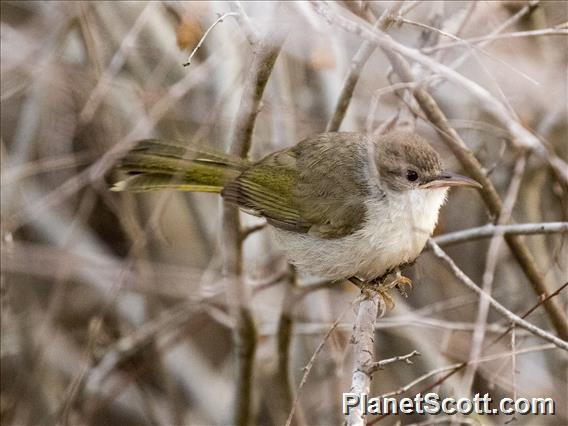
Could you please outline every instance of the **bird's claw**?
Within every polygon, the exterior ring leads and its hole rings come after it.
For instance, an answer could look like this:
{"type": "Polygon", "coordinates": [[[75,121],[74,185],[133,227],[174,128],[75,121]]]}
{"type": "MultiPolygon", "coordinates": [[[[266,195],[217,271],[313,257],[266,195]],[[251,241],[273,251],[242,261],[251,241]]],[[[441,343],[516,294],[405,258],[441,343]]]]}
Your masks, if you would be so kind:
{"type": "Polygon", "coordinates": [[[403,276],[399,270],[397,271],[386,275],[369,282],[363,281],[355,277],[351,277],[349,280],[359,287],[363,291],[368,286],[381,295],[381,297],[384,302],[387,311],[394,309],[395,305],[394,299],[390,292],[391,289],[396,288],[397,290],[402,296],[407,297],[409,292],[413,287],[412,282],[409,278],[403,276]],[[389,278],[394,274],[394,278],[389,280],[389,278]]]}
{"type": "Polygon", "coordinates": [[[384,300],[388,310],[392,310],[395,306],[394,298],[391,296],[390,291],[392,288],[396,288],[399,293],[406,298],[408,295],[408,291],[412,290],[412,282],[409,278],[402,275],[400,271],[397,271],[395,274],[394,279],[390,280],[382,279],[378,280],[377,291],[380,293],[384,300]]]}
{"type": "Polygon", "coordinates": [[[413,289],[413,285],[411,280],[407,277],[405,277],[401,275],[399,275],[394,281],[394,285],[398,291],[403,297],[407,298],[408,296],[408,292],[413,289]]]}
{"type": "Polygon", "coordinates": [[[386,308],[386,311],[390,311],[394,309],[395,305],[395,301],[393,297],[390,293],[390,289],[389,288],[385,288],[383,285],[379,285],[379,286],[376,290],[380,295],[385,304],[386,308]]]}

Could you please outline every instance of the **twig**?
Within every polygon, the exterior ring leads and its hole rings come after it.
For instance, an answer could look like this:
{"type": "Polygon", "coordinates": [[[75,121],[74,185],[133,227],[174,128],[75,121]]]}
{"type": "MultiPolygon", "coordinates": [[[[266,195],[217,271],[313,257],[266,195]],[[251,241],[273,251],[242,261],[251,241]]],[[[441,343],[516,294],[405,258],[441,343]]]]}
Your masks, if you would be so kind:
{"type": "Polygon", "coordinates": [[[462,271],[457,266],[449,256],[433,241],[429,239],[429,244],[433,250],[435,255],[446,263],[457,278],[461,282],[481,297],[488,299],[491,306],[511,322],[517,326],[526,330],[539,337],[552,343],[556,346],[564,350],[568,351],[568,342],[561,339],[540,328],[533,325],[507,309],[497,301],[481,289],[462,271]]]}
{"type": "Polygon", "coordinates": [[[501,39],[516,38],[559,35],[568,35],[568,30],[553,28],[547,28],[547,29],[513,32],[501,34],[491,34],[484,36],[462,39],[451,42],[438,44],[434,46],[428,47],[421,49],[422,52],[428,54],[438,50],[456,47],[469,46],[467,45],[487,41],[493,41],[501,39]]]}
{"type": "MultiPolygon", "coordinates": [[[[520,317],[524,319],[527,317],[546,301],[549,299],[554,297],[560,294],[564,289],[568,287],[568,282],[566,282],[555,291],[549,295],[545,297],[541,297],[540,300],[520,317]]],[[[500,335],[493,340],[487,347],[491,346],[508,334],[512,330],[513,324],[500,335]]]]}
{"type": "MultiPolygon", "coordinates": [[[[149,345],[156,337],[164,334],[164,332],[176,332],[193,317],[194,317],[200,308],[188,304],[184,304],[164,313],[156,320],[148,323],[131,334],[124,337],[116,342],[106,353],[93,369],[89,371],[83,382],[86,388],[95,389],[101,389],[103,383],[107,376],[125,359],[131,356],[149,345]]],[[[81,392],[77,390],[77,395],[81,392]]]]}
{"type": "MultiPolygon", "coordinates": [[[[487,57],[503,65],[515,73],[526,79],[533,84],[538,85],[540,84],[527,74],[519,70],[507,62],[484,50],[483,50],[482,46],[478,46],[468,43],[468,41],[448,32],[435,27],[402,17],[396,17],[396,22],[403,23],[434,32],[458,42],[460,42],[464,44],[474,52],[478,52],[487,57]]],[[[421,52],[424,52],[424,49],[420,49],[421,52]]]]}
{"type": "MultiPolygon", "coordinates": [[[[297,277],[294,268],[290,265],[290,273],[285,292],[278,324],[277,341],[278,368],[276,377],[277,381],[278,403],[278,410],[276,423],[281,424],[286,421],[291,410],[295,397],[295,390],[293,386],[293,377],[290,370],[290,355],[294,324],[293,312],[297,304],[297,277]]],[[[296,416],[298,424],[306,424],[304,414],[300,406],[297,406],[298,412],[296,416]]]]}
{"type": "MultiPolygon", "coordinates": [[[[418,384],[428,379],[429,378],[445,372],[452,371],[461,368],[465,363],[456,363],[451,365],[438,368],[427,373],[417,378],[411,382],[395,391],[390,392],[380,395],[381,398],[396,396],[403,394],[418,384]]],[[[540,351],[554,349],[554,346],[550,344],[542,344],[544,345],[535,346],[518,350],[515,355],[520,355],[540,351]]],[[[487,356],[480,358],[476,363],[483,363],[501,359],[511,356],[511,352],[506,352],[487,356]]]]}
{"type": "Polygon", "coordinates": [[[522,224],[500,225],[488,224],[483,226],[445,234],[433,238],[433,241],[442,246],[457,244],[491,237],[496,234],[503,235],[524,235],[568,233],[568,222],[546,222],[544,223],[530,223],[522,224]]]}
{"type": "MultiPolygon", "coordinates": [[[[457,368],[428,387],[421,392],[423,394],[427,392],[437,386],[441,384],[450,377],[470,364],[471,361],[464,362],[457,368]]],[[[509,333],[513,328],[515,324],[511,324],[507,329],[492,341],[484,347],[484,351],[488,349],[494,345],[498,341],[509,333]]],[[[542,298],[539,302],[532,307],[521,316],[522,319],[525,319],[545,301],[545,298],[542,298]]],[[[562,290],[568,286],[568,282],[546,298],[546,299],[557,296],[562,290]]],[[[516,333],[519,332],[515,329],[516,333]]]]}
{"type": "Polygon", "coordinates": [[[421,353],[415,350],[410,353],[405,355],[399,356],[394,357],[376,362],[374,362],[371,368],[371,372],[374,372],[378,370],[384,370],[385,366],[396,362],[403,362],[407,364],[413,364],[411,359],[416,356],[421,356],[421,353]]]}
{"type": "MultiPolygon", "coordinates": [[[[386,309],[380,293],[369,289],[363,288],[361,292],[361,299],[359,306],[352,337],[352,342],[355,346],[355,358],[350,391],[358,395],[369,394],[372,377],[372,372],[376,370],[374,360],[374,325],[378,317],[383,316],[386,309]]],[[[365,416],[359,407],[352,408],[344,421],[348,425],[363,425],[366,423],[365,416]]]]}
{"type": "MultiPolygon", "coordinates": [[[[352,60],[349,72],[344,81],[333,115],[327,125],[326,131],[331,132],[338,131],[344,118],[352,97],[354,90],[359,79],[363,68],[372,54],[376,47],[375,44],[366,39],[361,45],[359,49],[354,56],[352,60]]],[[[390,8],[383,13],[376,23],[376,27],[384,31],[388,30],[394,21],[394,17],[400,9],[403,3],[402,1],[398,1],[390,8]]]]}
{"type": "Polygon", "coordinates": [[[226,18],[230,16],[239,16],[239,13],[235,12],[227,12],[219,16],[209,27],[204,33],[198,43],[192,51],[188,58],[186,62],[182,64],[185,67],[189,66],[194,56],[200,48],[203,43],[210,32],[216,25],[222,22],[226,18]]]}
{"type": "Polygon", "coordinates": [[[301,390],[305,384],[313,366],[317,357],[322,350],[325,344],[333,332],[337,327],[340,323],[343,317],[350,307],[352,305],[348,305],[339,316],[333,324],[328,330],[322,340],[319,344],[306,365],[303,369],[304,373],[300,382],[297,389],[295,398],[285,425],[290,426],[295,412],[296,407],[298,403],[301,390]]]}
{"type": "MultiPolygon", "coordinates": [[[[494,36],[499,34],[506,29],[510,27],[523,18],[528,15],[537,8],[539,4],[539,0],[531,0],[522,8],[519,11],[504,22],[487,36],[489,37],[494,36]]],[[[461,66],[470,56],[473,52],[472,50],[468,50],[452,62],[448,67],[455,69],[461,66]]],[[[442,80],[435,77],[433,81],[428,82],[428,86],[432,88],[442,80]]],[[[493,39],[489,39],[480,43],[480,47],[483,47],[491,43],[493,39]]]]}
{"type": "Polygon", "coordinates": [[[155,2],[149,2],[144,8],[129,31],[123,39],[119,48],[113,56],[108,66],[102,74],[96,85],[82,109],[79,116],[81,122],[86,123],[92,120],[98,108],[107,92],[110,88],[112,82],[124,65],[131,48],[147,21],[153,14],[158,4],[155,2]]]}
{"type": "MultiPolygon", "coordinates": [[[[235,395],[234,417],[232,423],[236,425],[246,425],[250,423],[251,419],[252,385],[253,369],[257,338],[257,334],[252,313],[249,307],[250,289],[245,284],[242,278],[242,241],[240,231],[240,222],[238,208],[224,202],[223,207],[223,255],[224,263],[223,272],[226,277],[237,277],[227,281],[227,295],[233,304],[232,308],[236,323],[233,333],[234,344],[237,360],[237,373],[235,395]]],[[[252,135],[261,100],[270,75],[284,41],[281,33],[267,34],[266,39],[258,41],[255,47],[250,68],[246,76],[240,104],[236,119],[230,150],[232,154],[245,158],[248,154],[251,145],[252,135]]]]}
{"type": "MultiPolygon", "coordinates": [[[[509,222],[513,208],[518,196],[521,182],[525,169],[527,157],[523,152],[515,165],[514,173],[505,198],[504,204],[496,224],[499,225],[509,222]]],[[[493,284],[498,262],[498,255],[503,241],[500,234],[495,234],[492,238],[486,255],[485,268],[482,280],[482,290],[487,294],[492,295],[493,284]]],[[[489,311],[489,304],[487,299],[483,299],[479,301],[475,330],[472,337],[472,342],[469,359],[476,360],[481,354],[483,340],[485,336],[485,328],[489,311]]],[[[467,369],[463,379],[466,391],[465,394],[468,395],[477,369],[475,364],[471,364],[467,369]]]]}

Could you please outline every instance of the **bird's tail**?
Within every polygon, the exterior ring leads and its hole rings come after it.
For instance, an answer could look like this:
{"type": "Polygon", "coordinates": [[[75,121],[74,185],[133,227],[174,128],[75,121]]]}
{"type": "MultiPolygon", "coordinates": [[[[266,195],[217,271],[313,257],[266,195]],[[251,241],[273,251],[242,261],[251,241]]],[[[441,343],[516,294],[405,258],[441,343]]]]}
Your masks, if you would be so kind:
{"type": "Polygon", "coordinates": [[[220,193],[226,184],[236,178],[239,174],[250,166],[249,162],[240,158],[212,150],[186,147],[169,141],[152,139],[140,141],[121,161],[120,169],[126,172],[129,177],[114,184],[111,190],[139,192],[170,188],[188,191],[220,193]]]}

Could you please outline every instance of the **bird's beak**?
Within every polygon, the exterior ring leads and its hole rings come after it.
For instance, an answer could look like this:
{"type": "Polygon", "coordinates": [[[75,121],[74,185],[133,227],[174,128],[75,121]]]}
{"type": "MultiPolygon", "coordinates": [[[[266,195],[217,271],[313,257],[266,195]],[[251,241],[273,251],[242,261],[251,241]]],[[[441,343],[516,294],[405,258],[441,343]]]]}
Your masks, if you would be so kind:
{"type": "Polygon", "coordinates": [[[468,177],[454,173],[450,172],[442,172],[441,174],[435,177],[429,181],[421,185],[420,184],[420,188],[439,188],[455,186],[467,186],[477,188],[482,188],[482,185],[476,181],[468,177]]]}

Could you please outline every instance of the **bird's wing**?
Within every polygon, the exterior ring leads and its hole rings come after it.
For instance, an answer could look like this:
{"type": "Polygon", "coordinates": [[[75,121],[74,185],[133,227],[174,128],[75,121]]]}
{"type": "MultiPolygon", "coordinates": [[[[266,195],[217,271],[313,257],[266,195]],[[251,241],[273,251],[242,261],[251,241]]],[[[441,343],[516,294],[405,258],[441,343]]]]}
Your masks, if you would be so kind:
{"type": "Polygon", "coordinates": [[[368,189],[365,182],[361,144],[363,136],[344,133],[328,133],[305,139],[292,148],[271,154],[244,172],[236,179],[225,187],[222,193],[225,199],[238,205],[246,211],[266,218],[272,225],[285,229],[329,239],[346,236],[360,228],[364,219],[365,211],[364,201],[368,195],[368,189]]]}

